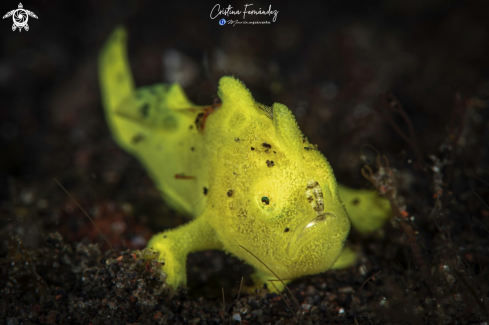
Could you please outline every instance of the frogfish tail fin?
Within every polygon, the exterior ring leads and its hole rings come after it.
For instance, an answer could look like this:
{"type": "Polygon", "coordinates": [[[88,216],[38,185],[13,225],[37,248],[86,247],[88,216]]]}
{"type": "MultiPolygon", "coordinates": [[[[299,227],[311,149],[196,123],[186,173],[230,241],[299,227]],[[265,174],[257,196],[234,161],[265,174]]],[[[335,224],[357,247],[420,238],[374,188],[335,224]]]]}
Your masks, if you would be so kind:
{"type": "Polygon", "coordinates": [[[99,55],[98,60],[98,70],[102,101],[107,121],[116,142],[126,150],[131,151],[131,143],[133,132],[128,132],[134,127],[130,121],[120,116],[117,112],[118,109],[124,101],[134,95],[135,91],[134,83],[126,51],[127,35],[126,30],[122,27],[118,27],[112,33],[106,42],[99,55]]]}

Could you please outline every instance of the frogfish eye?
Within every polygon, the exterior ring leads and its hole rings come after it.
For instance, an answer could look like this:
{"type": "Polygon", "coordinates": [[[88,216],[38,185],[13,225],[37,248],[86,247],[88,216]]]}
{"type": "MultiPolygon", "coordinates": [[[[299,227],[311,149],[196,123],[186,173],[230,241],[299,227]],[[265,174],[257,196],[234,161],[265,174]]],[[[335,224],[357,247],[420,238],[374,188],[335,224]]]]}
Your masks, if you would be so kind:
{"type": "Polygon", "coordinates": [[[264,196],[264,197],[261,198],[261,202],[266,205],[269,205],[270,201],[269,198],[264,196]]]}

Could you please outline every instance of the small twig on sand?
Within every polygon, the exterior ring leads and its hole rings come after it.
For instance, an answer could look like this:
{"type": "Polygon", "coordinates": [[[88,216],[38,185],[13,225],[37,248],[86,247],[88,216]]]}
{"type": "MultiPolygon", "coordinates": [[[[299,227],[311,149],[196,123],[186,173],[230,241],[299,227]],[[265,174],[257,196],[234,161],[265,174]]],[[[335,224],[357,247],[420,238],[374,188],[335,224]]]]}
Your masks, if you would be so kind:
{"type": "MultiPolygon", "coordinates": [[[[279,276],[262,261],[254,254],[250,251],[241,245],[239,245],[241,248],[245,250],[256,259],[270,271],[284,286],[288,291],[290,294],[292,298],[296,303],[299,309],[300,309],[300,305],[299,303],[288,287],[279,276]]],[[[272,281],[270,281],[274,286],[277,289],[275,285],[274,285],[272,281]]],[[[276,290],[280,293],[281,297],[282,295],[279,290],[276,290]]]]}
{"type": "Polygon", "coordinates": [[[379,192],[389,200],[392,211],[396,219],[400,224],[407,237],[411,247],[412,252],[419,267],[431,290],[435,293],[432,289],[431,278],[428,268],[424,259],[413,228],[408,221],[409,214],[406,210],[405,206],[399,206],[397,196],[396,179],[394,173],[390,167],[387,157],[383,156],[383,164],[379,154],[377,157],[377,165],[378,169],[376,173],[373,172],[370,166],[366,165],[361,170],[363,176],[373,184],[379,191],[379,192]]]}
{"type": "Polygon", "coordinates": [[[81,206],[77,201],[67,190],[55,177],[54,180],[61,188],[75,203],[78,207],[91,222],[105,240],[111,249],[114,253],[114,254],[118,254],[114,248],[111,244],[110,242],[97,225],[94,221],[89,215],[81,206]]]}
{"type": "Polygon", "coordinates": [[[366,279],[362,285],[359,291],[363,289],[363,288],[367,283],[368,282],[370,281],[368,280],[374,279],[375,281],[375,276],[376,276],[382,272],[383,271],[378,271],[378,272],[366,279]]]}
{"type": "MultiPolygon", "coordinates": [[[[290,311],[293,312],[290,306],[286,300],[283,295],[273,282],[270,282],[274,287],[276,291],[277,291],[284,302],[290,311]]],[[[295,318],[295,314],[293,317],[295,318]]]]}
{"type": "Polygon", "coordinates": [[[380,95],[380,103],[374,106],[374,108],[393,128],[400,137],[410,145],[413,150],[416,157],[416,162],[414,167],[419,170],[424,168],[424,161],[418,145],[416,139],[415,135],[414,128],[410,119],[399,100],[390,92],[387,92],[380,95]],[[400,115],[406,124],[408,128],[409,136],[404,133],[400,128],[395,121],[392,113],[396,113],[400,115]]]}
{"type": "Polygon", "coordinates": [[[225,298],[224,289],[222,286],[222,291],[223,303],[223,307],[222,305],[223,309],[223,313],[224,315],[226,311],[225,306],[225,298]]]}
{"type": "Polygon", "coordinates": [[[242,287],[243,282],[243,278],[242,276],[240,285],[239,290],[236,301],[236,305],[238,303],[242,287]]]}

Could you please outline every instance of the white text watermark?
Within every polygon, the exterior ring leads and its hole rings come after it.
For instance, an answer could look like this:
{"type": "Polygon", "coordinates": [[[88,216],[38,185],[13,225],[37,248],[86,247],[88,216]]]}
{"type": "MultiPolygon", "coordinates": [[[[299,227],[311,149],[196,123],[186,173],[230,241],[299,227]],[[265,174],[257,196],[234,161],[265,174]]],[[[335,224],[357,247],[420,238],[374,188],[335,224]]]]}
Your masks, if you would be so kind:
{"type": "Polygon", "coordinates": [[[246,18],[252,19],[252,16],[273,16],[272,21],[276,22],[279,11],[277,10],[272,10],[272,6],[270,4],[268,10],[263,10],[261,7],[257,10],[251,8],[252,4],[245,4],[243,10],[235,9],[230,5],[222,10],[220,4],[216,4],[212,9],[210,14],[210,18],[214,19],[220,16],[224,16],[229,17],[235,15],[242,15],[243,20],[235,19],[230,19],[226,21],[226,19],[222,18],[219,21],[219,25],[230,24],[234,25],[239,24],[270,24],[270,21],[265,20],[247,21],[246,18]]]}

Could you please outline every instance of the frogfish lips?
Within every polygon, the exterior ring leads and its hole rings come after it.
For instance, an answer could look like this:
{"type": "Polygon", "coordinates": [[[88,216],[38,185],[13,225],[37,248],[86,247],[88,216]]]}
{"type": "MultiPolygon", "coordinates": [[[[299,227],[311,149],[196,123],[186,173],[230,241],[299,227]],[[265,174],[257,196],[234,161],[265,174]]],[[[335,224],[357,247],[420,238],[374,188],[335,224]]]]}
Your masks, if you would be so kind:
{"type": "Polygon", "coordinates": [[[325,199],[323,193],[323,189],[317,181],[312,180],[307,183],[305,190],[305,197],[312,209],[307,212],[309,216],[295,228],[288,242],[286,249],[286,253],[290,259],[297,266],[297,270],[301,275],[317,273],[325,271],[332,265],[339,255],[343,247],[344,242],[349,232],[350,226],[350,221],[342,205],[325,199]]]}
{"type": "Polygon", "coordinates": [[[325,212],[311,219],[307,220],[296,228],[289,241],[286,250],[286,252],[290,258],[295,259],[303,248],[308,249],[315,249],[322,251],[322,254],[328,255],[333,253],[335,251],[340,252],[344,242],[349,232],[350,223],[346,213],[339,211],[337,212],[325,212]]]}

